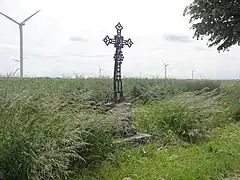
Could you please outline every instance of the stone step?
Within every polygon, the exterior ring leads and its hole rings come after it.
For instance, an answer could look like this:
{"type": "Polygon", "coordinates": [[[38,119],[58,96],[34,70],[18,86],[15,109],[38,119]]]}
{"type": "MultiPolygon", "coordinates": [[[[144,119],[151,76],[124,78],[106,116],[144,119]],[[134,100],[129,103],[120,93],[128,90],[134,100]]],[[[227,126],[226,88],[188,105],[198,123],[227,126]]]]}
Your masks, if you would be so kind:
{"type": "Polygon", "coordinates": [[[151,135],[144,133],[138,133],[135,135],[130,137],[117,139],[112,142],[115,144],[116,144],[128,142],[139,143],[143,143],[147,141],[151,138],[151,135]]]}

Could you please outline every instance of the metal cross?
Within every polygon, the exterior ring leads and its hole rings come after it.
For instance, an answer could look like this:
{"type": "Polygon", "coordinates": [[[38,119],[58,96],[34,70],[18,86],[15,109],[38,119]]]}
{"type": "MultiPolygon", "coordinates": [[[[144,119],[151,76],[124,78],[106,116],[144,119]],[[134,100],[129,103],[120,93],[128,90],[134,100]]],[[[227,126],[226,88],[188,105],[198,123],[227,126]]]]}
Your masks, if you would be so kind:
{"type": "Polygon", "coordinates": [[[119,102],[123,101],[124,97],[123,96],[123,92],[121,74],[121,65],[124,58],[123,54],[121,49],[126,45],[130,48],[133,44],[132,40],[129,38],[128,40],[124,40],[123,35],[122,37],[121,32],[123,28],[119,21],[119,23],[114,27],[117,29],[117,35],[115,35],[113,39],[111,38],[107,35],[103,40],[107,46],[110,44],[114,44],[114,46],[116,49],[114,56],[115,63],[114,65],[114,69],[113,86],[114,96],[114,100],[116,103],[119,102]]]}

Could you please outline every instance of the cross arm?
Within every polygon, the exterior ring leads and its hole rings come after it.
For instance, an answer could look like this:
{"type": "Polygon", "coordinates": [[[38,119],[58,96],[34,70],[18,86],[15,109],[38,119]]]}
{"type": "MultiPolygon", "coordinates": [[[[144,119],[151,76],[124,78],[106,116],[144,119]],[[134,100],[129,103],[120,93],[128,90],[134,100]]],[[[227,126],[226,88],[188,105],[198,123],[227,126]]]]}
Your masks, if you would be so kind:
{"type": "Polygon", "coordinates": [[[103,39],[103,40],[107,46],[110,44],[115,44],[115,39],[110,38],[108,35],[103,39]]]}
{"type": "Polygon", "coordinates": [[[123,45],[127,45],[129,48],[134,44],[130,38],[127,40],[123,40],[123,45]]]}

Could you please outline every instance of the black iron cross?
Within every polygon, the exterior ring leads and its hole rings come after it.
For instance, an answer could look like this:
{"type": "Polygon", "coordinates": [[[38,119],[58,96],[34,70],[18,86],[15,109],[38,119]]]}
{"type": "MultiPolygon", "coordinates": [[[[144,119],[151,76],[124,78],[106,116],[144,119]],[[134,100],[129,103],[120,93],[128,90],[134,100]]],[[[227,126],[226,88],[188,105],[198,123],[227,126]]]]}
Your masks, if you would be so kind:
{"type": "Polygon", "coordinates": [[[123,54],[121,49],[126,45],[130,48],[133,44],[132,40],[129,38],[128,40],[124,40],[123,35],[122,37],[121,32],[123,28],[119,21],[119,23],[114,27],[117,29],[117,35],[114,36],[114,39],[109,38],[108,34],[103,40],[107,46],[110,44],[114,44],[114,46],[116,49],[114,56],[115,63],[114,66],[114,73],[113,82],[114,98],[115,103],[120,102],[124,99],[123,94],[122,82],[121,75],[121,65],[124,58],[123,54]]]}

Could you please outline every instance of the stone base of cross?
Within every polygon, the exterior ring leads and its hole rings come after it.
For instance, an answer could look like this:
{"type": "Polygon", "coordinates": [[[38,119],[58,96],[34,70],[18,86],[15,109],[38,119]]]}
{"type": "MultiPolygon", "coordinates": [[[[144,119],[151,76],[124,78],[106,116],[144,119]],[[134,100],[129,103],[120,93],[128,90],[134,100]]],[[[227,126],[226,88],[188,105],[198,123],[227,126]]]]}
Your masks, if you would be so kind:
{"type": "Polygon", "coordinates": [[[114,65],[114,70],[113,83],[114,99],[115,103],[118,103],[124,100],[123,91],[121,71],[121,65],[124,58],[123,54],[121,49],[126,45],[130,48],[133,44],[132,40],[129,38],[128,40],[124,40],[123,35],[122,37],[121,32],[123,28],[121,24],[119,22],[115,27],[117,30],[117,35],[114,36],[114,39],[109,38],[109,36],[106,36],[103,41],[104,41],[107,46],[110,44],[114,44],[114,46],[116,49],[114,57],[115,62],[114,65]]]}

